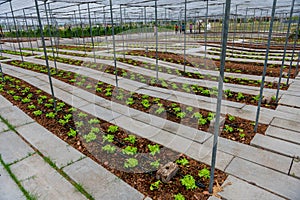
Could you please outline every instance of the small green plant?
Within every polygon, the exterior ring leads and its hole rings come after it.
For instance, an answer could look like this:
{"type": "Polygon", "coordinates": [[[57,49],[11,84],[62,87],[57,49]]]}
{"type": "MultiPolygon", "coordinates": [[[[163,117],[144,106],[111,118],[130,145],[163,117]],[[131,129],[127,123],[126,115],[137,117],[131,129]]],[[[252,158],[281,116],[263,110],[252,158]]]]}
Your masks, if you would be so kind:
{"type": "Polygon", "coordinates": [[[100,129],[96,127],[92,127],[91,130],[91,132],[95,133],[99,133],[100,131],[100,129]]]}
{"type": "Polygon", "coordinates": [[[225,125],[225,130],[224,128],[225,132],[231,132],[229,133],[233,132],[234,129],[232,129],[234,128],[228,125],[225,125]]]}
{"type": "Polygon", "coordinates": [[[260,97],[260,95],[257,95],[251,98],[255,101],[259,101],[260,97]]]}
{"type": "Polygon", "coordinates": [[[124,149],[122,149],[122,153],[128,155],[135,155],[137,152],[137,147],[128,146],[124,149]]]}
{"type": "Polygon", "coordinates": [[[176,163],[181,165],[184,166],[189,164],[189,161],[185,158],[181,158],[183,159],[178,159],[177,158],[176,163]]]}
{"type": "Polygon", "coordinates": [[[103,142],[107,142],[105,141],[109,142],[113,142],[114,140],[114,135],[108,134],[107,135],[103,135],[102,138],[103,138],[103,142]]]}
{"type": "Polygon", "coordinates": [[[129,97],[126,101],[127,106],[128,105],[130,105],[134,104],[134,102],[133,98],[129,97]]]}
{"type": "Polygon", "coordinates": [[[207,119],[203,118],[199,118],[201,119],[198,119],[198,124],[203,125],[207,124],[207,119]]]}
{"type": "Polygon", "coordinates": [[[79,128],[83,126],[84,125],[83,121],[78,121],[74,123],[76,124],[75,125],[79,128]]]}
{"type": "Polygon", "coordinates": [[[209,112],[207,118],[207,120],[212,121],[214,119],[215,115],[215,113],[209,112]]]}
{"type": "Polygon", "coordinates": [[[71,128],[70,128],[69,132],[66,134],[70,137],[75,137],[77,135],[77,131],[71,128]]]}
{"type": "Polygon", "coordinates": [[[202,168],[204,169],[199,170],[198,174],[201,179],[203,177],[205,179],[209,179],[210,177],[210,171],[206,168],[202,168]]]}
{"type": "Polygon", "coordinates": [[[119,129],[119,127],[115,125],[110,125],[107,130],[108,133],[116,133],[119,129]]]}
{"type": "Polygon", "coordinates": [[[90,142],[96,140],[96,136],[94,132],[89,132],[88,134],[83,136],[83,138],[87,141],[85,142],[90,142]]]}
{"type": "Polygon", "coordinates": [[[133,135],[128,135],[128,137],[124,138],[124,141],[128,141],[132,144],[135,144],[136,140],[136,137],[133,135]]]}
{"type": "Polygon", "coordinates": [[[181,118],[183,118],[187,115],[186,114],[185,112],[179,112],[176,114],[177,118],[183,119],[181,118]]]}
{"type": "Polygon", "coordinates": [[[148,148],[150,151],[150,153],[153,157],[156,153],[160,153],[160,148],[158,144],[152,145],[148,144],[148,148]]]}
{"type": "Polygon", "coordinates": [[[50,112],[46,114],[47,119],[48,118],[53,118],[51,119],[55,118],[56,114],[54,112],[50,112]]]}
{"type": "Polygon", "coordinates": [[[163,107],[159,107],[155,112],[156,114],[160,114],[166,111],[165,110],[163,107]]]}
{"type": "Polygon", "coordinates": [[[195,180],[193,176],[189,175],[185,175],[182,179],[180,179],[181,184],[186,187],[186,189],[190,190],[195,189],[197,188],[195,180]]]}
{"type": "Polygon", "coordinates": [[[235,119],[235,117],[231,115],[228,115],[228,119],[231,121],[234,121],[235,119]]]}
{"type": "Polygon", "coordinates": [[[15,99],[13,100],[17,101],[21,99],[21,97],[16,95],[12,97],[15,99]]]}
{"type": "Polygon", "coordinates": [[[116,147],[108,144],[104,146],[103,145],[102,150],[107,152],[108,153],[113,154],[111,153],[115,153],[116,149],[116,147]]]}
{"type": "Polygon", "coordinates": [[[92,124],[96,124],[100,123],[100,120],[96,119],[98,118],[95,118],[91,119],[87,122],[92,125],[92,124]]]}
{"type": "Polygon", "coordinates": [[[179,194],[174,195],[174,200],[185,200],[185,198],[181,193],[177,193],[179,194]]]}
{"type": "Polygon", "coordinates": [[[151,191],[159,189],[159,186],[162,182],[159,180],[155,182],[150,185],[150,189],[151,191]]]}
{"type": "Polygon", "coordinates": [[[149,108],[151,106],[149,100],[147,99],[143,99],[141,102],[141,103],[145,108],[149,108]]]}
{"type": "Polygon", "coordinates": [[[189,107],[186,107],[186,111],[191,112],[193,111],[193,108],[191,106],[187,106],[189,107]]]}
{"type": "Polygon", "coordinates": [[[78,115],[78,117],[83,118],[83,117],[87,117],[87,114],[86,114],[82,112],[81,111],[78,115]]]}
{"type": "Polygon", "coordinates": [[[58,121],[61,125],[65,126],[69,121],[70,120],[59,119],[59,121],[58,121]]]}
{"type": "Polygon", "coordinates": [[[30,105],[28,105],[27,108],[31,110],[34,109],[36,109],[36,106],[32,104],[30,105]]]}
{"type": "Polygon", "coordinates": [[[138,160],[134,158],[128,158],[130,159],[126,159],[126,161],[124,163],[124,167],[127,168],[133,168],[137,166],[138,164],[138,160]]]}
{"type": "Polygon", "coordinates": [[[33,111],[33,114],[36,116],[40,116],[42,113],[42,111],[40,110],[35,110],[37,111],[33,111]]]}
{"type": "Polygon", "coordinates": [[[239,101],[245,98],[245,97],[240,91],[237,95],[236,99],[239,101]]]}
{"type": "Polygon", "coordinates": [[[157,169],[160,165],[160,160],[159,159],[150,163],[151,166],[157,169]]]}
{"type": "Polygon", "coordinates": [[[202,118],[202,114],[198,112],[195,112],[192,117],[197,118],[195,119],[199,119],[202,118]]]}

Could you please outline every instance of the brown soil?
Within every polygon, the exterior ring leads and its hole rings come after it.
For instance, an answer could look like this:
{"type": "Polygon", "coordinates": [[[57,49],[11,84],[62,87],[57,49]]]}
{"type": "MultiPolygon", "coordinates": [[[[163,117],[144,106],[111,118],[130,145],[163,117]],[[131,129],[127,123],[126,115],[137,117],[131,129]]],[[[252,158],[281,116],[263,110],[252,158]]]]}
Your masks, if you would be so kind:
{"type": "Polygon", "coordinates": [[[104,48],[94,48],[81,46],[65,45],[58,45],[60,46],[56,46],[60,49],[70,50],[85,51],[90,52],[94,51],[98,51],[105,50],[104,48]]]}
{"type": "MultiPolygon", "coordinates": [[[[201,199],[208,199],[210,195],[207,193],[209,179],[199,178],[198,171],[205,168],[210,169],[208,165],[199,162],[179,153],[160,145],[160,152],[154,155],[150,155],[147,146],[156,144],[148,140],[137,136],[136,141],[133,145],[123,139],[133,134],[121,128],[115,132],[110,134],[115,135],[112,143],[103,140],[103,136],[108,134],[108,128],[112,124],[100,119],[97,123],[92,125],[89,122],[90,119],[97,119],[92,116],[80,110],[76,110],[70,111],[71,106],[66,104],[57,113],[56,117],[52,119],[46,116],[46,114],[53,111],[53,108],[49,108],[44,105],[51,99],[50,95],[19,79],[11,77],[4,82],[0,93],[7,99],[26,113],[40,124],[45,127],[51,132],[100,164],[133,187],[148,196],[154,199],[173,199],[175,194],[182,193],[186,199],[196,200],[201,199]],[[157,190],[150,190],[150,185],[156,181],[155,176],[156,168],[150,165],[151,162],[159,160],[160,164],[164,164],[170,161],[174,161],[180,158],[186,158],[190,163],[185,166],[180,165],[180,170],[172,180],[167,184],[162,183],[157,190]],[[184,176],[190,174],[196,179],[197,184],[203,184],[205,188],[197,188],[192,190],[188,190],[181,184],[180,179],[184,176]],[[129,158],[134,158],[138,160],[139,165],[129,170],[124,167],[124,162],[129,158]],[[84,137],[93,128],[98,128],[97,138],[91,142],[87,142],[84,137]],[[121,150],[128,146],[132,146],[138,149],[138,154],[130,156],[123,154],[121,150]],[[117,150],[113,153],[109,153],[101,149],[108,144],[115,146],[117,150]],[[65,125],[58,123],[59,119],[63,119],[68,114],[73,115],[65,125]],[[67,136],[70,128],[78,131],[77,136],[67,136]],[[41,110],[42,113],[39,117],[34,114],[33,110],[41,110]],[[30,102],[26,103],[22,102],[31,93],[30,102]],[[81,122],[84,124],[80,127],[75,127],[74,122],[81,122]],[[29,109],[27,105],[36,105],[35,109],[29,109]],[[14,91],[14,94],[9,94],[5,91],[14,91]],[[46,97],[39,103],[38,99],[41,100],[42,96],[46,97]],[[80,116],[80,114],[86,114],[86,116],[80,116]],[[23,90],[27,88],[27,93],[23,90]],[[16,96],[21,98],[16,100],[16,96]]],[[[227,176],[224,172],[216,169],[214,178],[218,184],[222,184],[227,176]]],[[[214,188],[218,186],[215,184],[214,188]]],[[[62,103],[60,100],[58,103],[62,103]]]]}

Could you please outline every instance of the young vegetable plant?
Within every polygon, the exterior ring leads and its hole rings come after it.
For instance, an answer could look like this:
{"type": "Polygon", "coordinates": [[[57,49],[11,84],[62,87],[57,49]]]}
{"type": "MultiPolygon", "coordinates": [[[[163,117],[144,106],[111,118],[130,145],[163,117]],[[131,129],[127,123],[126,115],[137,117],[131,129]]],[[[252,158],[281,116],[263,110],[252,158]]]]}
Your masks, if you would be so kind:
{"type": "Polygon", "coordinates": [[[72,129],[71,127],[69,131],[67,134],[69,137],[75,137],[77,134],[76,130],[72,129]]]}
{"type": "Polygon", "coordinates": [[[237,95],[236,99],[239,101],[244,99],[245,97],[240,91],[237,95]]]}
{"type": "Polygon", "coordinates": [[[87,141],[85,142],[90,142],[96,140],[96,136],[94,132],[89,132],[88,134],[83,136],[83,138],[87,141]]]}
{"type": "Polygon", "coordinates": [[[196,189],[197,188],[196,183],[196,182],[193,176],[189,175],[185,175],[182,179],[180,179],[181,184],[186,187],[187,191],[188,190],[196,189]]]}
{"type": "Polygon", "coordinates": [[[150,185],[150,189],[151,191],[159,189],[159,187],[162,182],[159,180],[155,182],[150,185]]]}
{"type": "Polygon", "coordinates": [[[133,135],[128,135],[128,137],[124,138],[124,141],[128,141],[132,144],[135,144],[136,140],[136,137],[133,135]]]}
{"type": "Polygon", "coordinates": [[[110,125],[107,130],[108,133],[116,133],[119,129],[119,127],[115,125],[110,125]]]}
{"type": "Polygon", "coordinates": [[[177,193],[179,194],[174,195],[174,200],[185,200],[185,198],[181,193],[177,193]]]}
{"type": "Polygon", "coordinates": [[[124,163],[124,167],[127,168],[133,168],[137,166],[138,164],[138,160],[134,158],[128,158],[130,159],[126,159],[126,161],[124,163]]]}
{"type": "Polygon", "coordinates": [[[128,155],[135,155],[137,152],[137,147],[128,146],[124,149],[122,149],[122,153],[128,155]]]}
{"type": "Polygon", "coordinates": [[[150,163],[151,166],[157,169],[160,165],[160,159],[157,160],[150,163]]]}
{"type": "Polygon", "coordinates": [[[231,115],[228,115],[228,118],[231,122],[235,120],[235,117],[231,115]]]}
{"type": "Polygon", "coordinates": [[[203,177],[205,179],[209,179],[210,177],[210,171],[206,168],[201,169],[203,170],[199,170],[198,174],[201,179],[203,177]]]}
{"type": "Polygon", "coordinates": [[[108,153],[112,154],[115,153],[116,149],[116,147],[108,144],[104,146],[103,145],[102,150],[107,152],[108,153]]]}
{"type": "Polygon", "coordinates": [[[47,113],[46,116],[48,118],[53,118],[51,119],[55,118],[56,114],[57,113],[51,112],[47,113]]]}
{"type": "Polygon", "coordinates": [[[100,120],[99,120],[95,118],[91,119],[87,122],[92,125],[92,124],[96,124],[100,123],[100,120]]]}
{"type": "Polygon", "coordinates": [[[225,125],[225,130],[224,128],[225,132],[230,132],[230,133],[234,131],[233,127],[229,126],[230,125],[225,125]]]}
{"type": "Polygon", "coordinates": [[[181,165],[184,166],[189,164],[189,161],[185,158],[181,158],[183,159],[178,159],[177,158],[176,163],[181,165]]]}
{"type": "Polygon", "coordinates": [[[148,144],[148,148],[150,151],[150,153],[153,157],[156,153],[160,153],[160,148],[158,144],[152,145],[148,144]]]}
{"type": "Polygon", "coordinates": [[[42,111],[40,110],[35,110],[37,111],[33,111],[33,114],[36,116],[40,116],[42,113],[42,111]]]}
{"type": "Polygon", "coordinates": [[[105,141],[109,142],[113,142],[114,140],[114,135],[108,134],[107,135],[103,135],[102,138],[103,138],[103,142],[107,142],[105,141]]]}

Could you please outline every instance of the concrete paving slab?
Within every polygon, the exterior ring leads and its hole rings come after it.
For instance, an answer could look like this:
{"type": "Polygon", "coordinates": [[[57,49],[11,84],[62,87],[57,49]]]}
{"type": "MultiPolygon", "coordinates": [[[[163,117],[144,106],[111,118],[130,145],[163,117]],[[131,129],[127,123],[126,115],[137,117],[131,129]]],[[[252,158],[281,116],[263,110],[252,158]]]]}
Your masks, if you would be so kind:
{"type": "Polygon", "coordinates": [[[273,193],[284,197],[290,199],[298,199],[300,195],[299,184],[300,186],[300,180],[292,177],[270,169],[266,168],[245,160],[238,158],[234,158],[227,168],[225,172],[248,182],[250,182],[273,193]]]}
{"type": "Polygon", "coordinates": [[[240,199],[247,200],[254,200],[258,199],[265,200],[282,200],[285,198],[282,198],[269,192],[258,187],[250,184],[244,181],[234,177],[230,175],[222,185],[223,188],[224,186],[224,191],[217,193],[225,199],[236,200],[242,200],[240,199]],[[232,184],[230,185],[226,185],[230,183],[232,184]]]}
{"type": "Polygon", "coordinates": [[[35,154],[15,164],[11,165],[11,170],[21,182],[22,185],[26,190],[39,199],[74,199],[79,200],[86,199],[82,194],[75,189],[75,187],[64,178],[39,156],[40,155],[35,154]]]}
{"type": "Polygon", "coordinates": [[[299,132],[300,130],[300,125],[298,121],[288,120],[287,120],[283,118],[280,118],[276,117],[272,120],[271,125],[282,128],[287,129],[293,131],[299,132]]]}
{"type": "Polygon", "coordinates": [[[89,104],[82,107],[80,107],[80,109],[97,117],[104,120],[109,121],[110,121],[121,116],[121,114],[115,112],[99,106],[94,104],[89,104]]]}
{"type": "Polygon", "coordinates": [[[300,156],[300,145],[299,145],[281,140],[259,134],[256,134],[254,138],[252,139],[251,144],[251,145],[256,146],[275,152],[282,154],[287,156],[294,157],[300,156]]]}
{"type": "Polygon", "coordinates": [[[19,137],[16,133],[11,131],[7,131],[0,134],[0,153],[5,163],[10,164],[14,162],[24,158],[33,153],[34,153],[34,150],[19,137]]]}
{"type": "Polygon", "coordinates": [[[12,106],[12,103],[8,101],[8,100],[1,95],[0,96],[0,109],[12,106]]]}
{"type": "Polygon", "coordinates": [[[24,137],[27,141],[41,152],[44,156],[48,157],[60,168],[65,166],[68,164],[78,160],[86,156],[84,155],[54,135],[45,128],[37,123],[32,123],[16,128],[17,132],[24,137]]]}
{"type": "Polygon", "coordinates": [[[273,169],[280,171],[284,173],[288,174],[292,160],[292,158],[285,156],[280,155],[266,150],[261,149],[248,145],[236,142],[220,137],[219,140],[218,146],[218,150],[228,153],[236,157],[240,157],[241,158],[267,167],[273,169]]]}
{"type": "Polygon", "coordinates": [[[295,177],[300,178],[300,158],[295,158],[293,161],[292,167],[291,168],[290,175],[295,177]]]}
{"type": "Polygon", "coordinates": [[[81,184],[86,191],[92,195],[95,199],[104,200],[113,200],[117,199],[132,200],[130,199],[140,200],[144,199],[144,195],[139,192],[101,166],[99,165],[89,158],[86,158],[62,169],[64,170],[64,172],[69,175],[72,179],[81,184]]]}
{"type": "Polygon", "coordinates": [[[0,120],[0,133],[4,131],[9,130],[8,126],[0,120]]]}
{"type": "Polygon", "coordinates": [[[291,113],[297,115],[299,115],[300,117],[300,109],[295,108],[287,106],[282,105],[278,105],[276,110],[279,111],[291,113]]]}
{"type": "Polygon", "coordinates": [[[283,95],[279,102],[279,104],[287,105],[291,106],[300,107],[300,97],[288,95],[283,95]]]}
{"type": "Polygon", "coordinates": [[[0,199],[3,200],[26,200],[26,198],[21,191],[17,185],[10,176],[1,164],[0,165],[0,193],[1,195],[0,199]]]}
{"type": "Polygon", "coordinates": [[[18,108],[19,107],[13,106],[11,106],[6,108],[0,109],[0,115],[6,120],[13,126],[16,127],[33,122],[34,120],[27,115],[18,108]]]}
{"type": "Polygon", "coordinates": [[[270,136],[283,140],[300,145],[300,132],[291,131],[286,129],[280,128],[273,126],[270,125],[266,131],[265,134],[269,136],[270,136]]]}

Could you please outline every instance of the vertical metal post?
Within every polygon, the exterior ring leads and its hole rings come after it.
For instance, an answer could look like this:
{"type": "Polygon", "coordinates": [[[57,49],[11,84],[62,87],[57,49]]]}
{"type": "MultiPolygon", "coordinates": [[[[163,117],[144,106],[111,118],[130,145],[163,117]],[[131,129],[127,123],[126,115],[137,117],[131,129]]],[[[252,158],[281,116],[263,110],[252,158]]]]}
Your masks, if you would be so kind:
{"type": "MultiPolygon", "coordinates": [[[[148,33],[147,28],[147,17],[146,19],[147,14],[146,11],[147,13],[146,8],[145,6],[144,8],[144,16],[145,24],[146,32],[145,30],[146,36],[146,43],[147,41],[147,31],[148,33]]],[[[146,46],[147,48],[147,43],[146,46]]]]}
{"type": "Polygon", "coordinates": [[[56,99],[54,93],[52,81],[50,68],[49,66],[48,57],[46,49],[45,38],[44,39],[43,29],[40,16],[40,12],[38,6],[38,0],[35,0],[35,5],[37,13],[37,15],[39,26],[43,48],[45,59],[46,64],[48,72],[48,75],[50,87],[52,98],[54,101],[54,107],[55,111],[57,111],[56,106],[56,99]]]}
{"type": "Polygon", "coordinates": [[[57,66],[55,54],[53,46],[52,35],[50,27],[49,18],[48,16],[46,4],[47,0],[44,1],[44,6],[46,17],[48,29],[48,33],[50,38],[50,42],[52,51],[53,59],[54,59],[54,63],[56,71],[57,73],[57,66]]]}
{"type": "Polygon", "coordinates": [[[300,58],[300,50],[298,53],[298,58],[295,71],[295,76],[299,75],[298,74],[298,70],[300,58]]]}
{"type": "MultiPolygon", "coordinates": [[[[4,76],[1,64],[1,61],[0,63],[0,72],[2,79],[3,82],[4,80],[4,76]]],[[[0,54],[2,57],[2,45],[0,41],[0,54]]]]}
{"type": "Polygon", "coordinates": [[[184,24],[185,28],[183,32],[183,29],[182,31],[184,35],[184,72],[186,72],[186,38],[187,22],[187,0],[185,0],[184,15],[184,24]]]}
{"type": "Polygon", "coordinates": [[[280,87],[281,81],[283,70],[285,60],[287,45],[288,45],[288,41],[290,30],[290,29],[292,18],[293,13],[294,5],[295,0],[292,0],[292,5],[291,7],[289,19],[288,28],[286,35],[284,50],[283,59],[282,57],[282,62],[280,70],[279,80],[278,82],[276,96],[276,103],[278,103],[278,99],[280,87]]]}
{"type": "Polygon", "coordinates": [[[18,44],[21,57],[22,61],[24,61],[23,56],[23,55],[20,42],[19,37],[19,33],[17,28],[16,21],[15,19],[13,10],[11,1],[13,0],[9,0],[10,4],[10,7],[12,15],[14,26],[16,31],[16,35],[18,44]]]}
{"type": "Polygon", "coordinates": [[[105,39],[107,47],[107,52],[109,53],[108,41],[107,36],[107,32],[106,17],[105,10],[105,6],[103,6],[103,23],[104,25],[105,39]]]}
{"type": "Polygon", "coordinates": [[[86,50],[85,37],[83,28],[83,24],[81,16],[81,14],[80,3],[78,6],[79,15],[80,25],[82,34],[84,49],[86,55],[86,50]]]}
{"type": "Polygon", "coordinates": [[[158,30],[157,15],[157,0],[155,0],[155,28],[156,26],[155,30],[155,34],[156,38],[155,37],[156,41],[156,49],[155,47],[156,51],[156,57],[155,55],[156,59],[156,83],[158,83],[158,30]]]}
{"type": "Polygon", "coordinates": [[[26,27],[27,35],[27,39],[28,37],[29,42],[28,42],[32,51],[32,55],[34,53],[33,50],[32,41],[31,43],[31,38],[29,38],[29,30],[26,16],[25,11],[25,9],[23,9],[24,18],[26,27]]]}
{"type": "Polygon", "coordinates": [[[205,22],[205,59],[204,57],[205,61],[205,66],[204,66],[206,69],[207,62],[206,58],[207,60],[207,33],[208,29],[207,31],[208,19],[208,0],[206,0],[206,7],[205,22]]]}
{"type": "Polygon", "coordinates": [[[258,127],[258,122],[260,113],[260,109],[262,100],[265,78],[268,63],[268,59],[271,42],[273,27],[275,13],[277,0],[273,0],[273,4],[272,9],[271,19],[269,31],[267,47],[265,57],[264,66],[263,71],[261,84],[260,89],[260,97],[258,103],[256,115],[256,119],[255,123],[254,132],[256,132],[258,127]]]}
{"type": "Polygon", "coordinates": [[[293,47],[292,55],[289,68],[288,73],[288,77],[286,83],[288,86],[290,77],[291,70],[293,63],[295,51],[297,43],[298,37],[298,33],[300,20],[300,16],[298,16],[298,21],[296,31],[294,42],[293,47]]]}
{"type": "Polygon", "coordinates": [[[227,44],[228,32],[230,9],[231,0],[226,0],[226,6],[225,15],[223,20],[222,37],[222,50],[220,60],[221,65],[220,66],[220,72],[218,86],[218,96],[217,100],[216,117],[214,127],[214,137],[212,153],[211,170],[210,175],[209,192],[212,193],[213,191],[214,175],[216,160],[217,148],[219,131],[220,121],[221,107],[223,92],[224,69],[225,68],[226,48],[227,44]]]}
{"type": "Polygon", "coordinates": [[[113,45],[114,61],[114,70],[115,72],[116,86],[118,90],[118,80],[117,69],[116,56],[115,45],[115,41],[114,26],[113,14],[112,5],[112,0],[108,1],[110,2],[110,13],[111,17],[112,29],[112,33],[113,45]]]}
{"type": "Polygon", "coordinates": [[[242,45],[243,43],[242,47],[242,51],[244,48],[244,42],[245,38],[246,26],[248,19],[247,20],[248,6],[246,9],[245,19],[244,24],[244,29],[243,38],[242,45]]]}
{"type": "Polygon", "coordinates": [[[93,29],[91,19],[90,10],[89,3],[87,3],[88,13],[89,22],[90,30],[90,35],[93,49],[94,61],[96,63],[95,47],[94,42],[93,33],[93,29]]]}
{"type": "Polygon", "coordinates": [[[122,38],[123,52],[123,57],[125,60],[125,46],[124,42],[123,27],[122,12],[122,4],[120,4],[120,26],[122,30],[121,35],[122,33],[122,38]]]}

